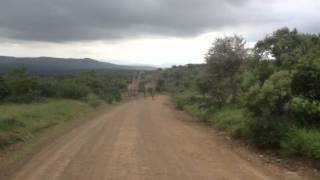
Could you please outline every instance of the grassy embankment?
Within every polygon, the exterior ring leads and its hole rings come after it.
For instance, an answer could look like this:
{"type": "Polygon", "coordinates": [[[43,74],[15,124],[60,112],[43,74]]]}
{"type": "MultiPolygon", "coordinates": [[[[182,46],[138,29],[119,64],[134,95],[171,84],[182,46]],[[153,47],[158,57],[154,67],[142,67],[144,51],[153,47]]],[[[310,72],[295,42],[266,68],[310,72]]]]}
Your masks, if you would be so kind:
{"type": "MultiPolygon", "coordinates": [[[[220,130],[227,132],[231,136],[238,139],[242,139],[250,143],[255,144],[252,140],[254,135],[250,128],[252,122],[248,113],[245,109],[240,107],[234,106],[229,106],[218,109],[203,108],[200,103],[190,101],[190,93],[188,94],[181,94],[177,96],[173,96],[172,99],[178,109],[183,110],[193,115],[202,121],[209,125],[211,125],[220,130]]],[[[295,126],[291,126],[285,135],[283,139],[281,139],[279,152],[283,155],[292,155],[306,157],[316,160],[316,161],[320,159],[320,130],[315,128],[313,129],[300,128],[295,126]]]]}
{"type": "Polygon", "coordinates": [[[3,149],[9,146],[20,142],[24,142],[28,141],[32,139],[38,134],[44,130],[55,126],[59,124],[62,124],[78,118],[83,118],[88,117],[95,112],[95,108],[87,102],[75,100],[59,99],[51,99],[41,102],[25,104],[15,104],[13,103],[0,105],[0,148],[3,149]]]}

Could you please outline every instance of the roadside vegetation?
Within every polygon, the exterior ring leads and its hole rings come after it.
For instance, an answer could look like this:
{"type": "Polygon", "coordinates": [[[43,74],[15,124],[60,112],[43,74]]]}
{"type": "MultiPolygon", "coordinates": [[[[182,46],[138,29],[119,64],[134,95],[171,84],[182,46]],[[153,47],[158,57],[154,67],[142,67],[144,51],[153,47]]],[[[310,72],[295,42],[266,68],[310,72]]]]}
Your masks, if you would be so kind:
{"type": "Polygon", "coordinates": [[[127,75],[111,74],[104,75],[98,74],[94,71],[84,71],[80,74],[64,76],[41,76],[29,75],[26,68],[21,68],[9,72],[5,74],[0,75],[0,149],[3,149],[13,144],[26,141],[33,138],[37,133],[54,126],[78,118],[82,118],[94,113],[96,108],[103,104],[116,102],[121,100],[122,94],[126,89],[127,75]]]}
{"type": "Polygon", "coordinates": [[[162,72],[163,81],[162,89],[171,93],[177,109],[186,110],[205,122],[228,132],[234,137],[243,139],[260,148],[277,150],[287,155],[301,156],[320,161],[320,36],[316,34],[308,34],[300,33],[295,29],[282,28],[268,35],[263,39],[257,42],[255,46],[249,49],[244,39],[238,36],[219,38],[214,41],[205,58],[206,64],[197,65],[175,66],[162,72]]]}
{"type": "Polygon", "coordinates": [[[27,104],[8,104],[0,105],[0,119],[1,117],[0,126],[0,149],[16,143],[26,141],[32,139],[37,133],[49,128],[68,121],[85,116],[86,117],[94,112],[94,108],[88,104],[84,102],[73,100],[50,100],[42,101],[42,102],[27,104]]]}

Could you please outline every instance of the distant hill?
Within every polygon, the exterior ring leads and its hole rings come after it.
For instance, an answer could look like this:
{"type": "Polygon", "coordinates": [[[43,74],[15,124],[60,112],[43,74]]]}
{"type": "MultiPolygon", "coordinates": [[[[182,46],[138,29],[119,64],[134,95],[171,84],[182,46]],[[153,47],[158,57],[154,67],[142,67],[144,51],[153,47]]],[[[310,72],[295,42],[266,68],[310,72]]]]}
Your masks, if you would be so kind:
{"type": "Polygon", "coordinates": [[[56,58],[48,57],[26,58],[21,58],[4,56],[0,56],[0,73],[4,73],[16,68],[25,67],[30,73],[41,74],[66,74],[79,72],[83,70],[95,70],[101,72],[113,71],[126,70],[143,70],[147,71],[156,69],[155,67],[147,66],[140,66],[118,65],[114,64],[95,60],[87,58],[83,59],[74,59],[56,58]]]}

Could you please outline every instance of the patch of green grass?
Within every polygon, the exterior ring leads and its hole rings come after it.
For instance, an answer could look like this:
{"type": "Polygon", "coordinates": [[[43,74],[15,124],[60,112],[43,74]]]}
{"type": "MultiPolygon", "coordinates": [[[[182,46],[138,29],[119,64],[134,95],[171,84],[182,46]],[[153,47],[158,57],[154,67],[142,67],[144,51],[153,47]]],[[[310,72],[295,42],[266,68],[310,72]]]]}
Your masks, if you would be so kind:
{"type": "Polygon", "coordinates": [[[218,128],[222,130],[229,132],[232,136],[237,138],[244,137],[248,136],[249,132],[249,120],[247,116],[245,114],[244,109],[231,107],[224,107],[224,108],[216,110],[212,112],[212,116],[210,116],[209,122],[213,124],[218,128]]]}
{"type": "Polygon", "coordinates": [[[190,104],[190,95],[193,93],[187,92],[180,92],[182,93],[177,93],[172,96],[172,101],[173,101],[175,105],[178,110],[184,110],[186,105],[190,104]]]}
{"type": "Polygon", "coordinates": [[[3,148],[11,144],[14,144],[20,141],[25,141],[33,137],[37,133],[43,130],[64,122],[93,113],[95,108],[84,102],[73,100],[60,100],[52,99],[44,102],[39,103],[23,104],[6,104],[0,105],[0,148],[3,148]]]}
{"type": "Polygon", "coordinates": [[[97,95],[93,94],[89,94],[85,99],[88,104],[95,108],[98,107],[102,104],[103,104],[103,102],[97,95]]]}
{"type": "Polygon", "coordinates": [[[246,115],[245,110],[237,107],[226,107],[219,109],[200,108],[198,105],[192,104],[194,105],[188,105],[184,106],[184,109],[201,120],[218,128],[218,129],[226,131],[236,138],[248,137],[250,133],[249,126],[249,119],[246,115]]]}
{"type": "Polygon", "coordinates": [[[303,129],[295,128],[288,131],[286,138],[285,137],[281,142],[281,146],[284,152],[288,154],[293,155],[306,156],[310,158],[320,159],[320,130],[318,129],[303,129]]]}
{"type": "Polygon", "coordinates": [[[195,116],[201,120],[205,122],[209,122],[208,121],[210,118],[210,110],[202,108],[201,108],[197,105],[186,105],[184,109],[188,112],[195,116]]]}

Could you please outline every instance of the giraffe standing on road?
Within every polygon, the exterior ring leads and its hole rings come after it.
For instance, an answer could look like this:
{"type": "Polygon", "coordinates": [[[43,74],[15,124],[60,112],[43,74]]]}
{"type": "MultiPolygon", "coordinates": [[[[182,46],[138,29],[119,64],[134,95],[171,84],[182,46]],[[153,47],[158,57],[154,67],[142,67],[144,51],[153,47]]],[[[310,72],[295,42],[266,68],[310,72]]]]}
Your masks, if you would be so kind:
{"type": "Polygon", "coordinates": [[[153,76],[150,82],[146,83],[144,87],[145,88],[144,91],[144,96],[145,98],[148,92],[149,92],[152,98],[152,100],[154,100],[155,92],[156,94],[156,90],[158,83],[159,79],[159,75],[158,73],[154,75],[153,76]]]}
{"type": "Polygon", "coordinates": [[[135,74],[132,75],[131,83],[129,84],[128,85],[128,97],[132,97],[133,95],[134,88],[135,74]]]}
{"type": "Polygon", "coordinates": [[[139,87],[141,78],[141,74],[143,73],[139,72],[138,73],[134,73],[132,77],[132,80],[130,84],[128,84],[128,96],[131,97],[137,96],[139,92],[139,87]]]}

